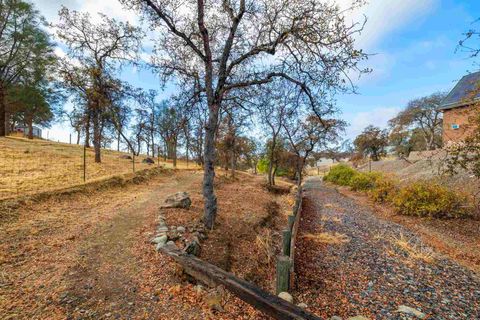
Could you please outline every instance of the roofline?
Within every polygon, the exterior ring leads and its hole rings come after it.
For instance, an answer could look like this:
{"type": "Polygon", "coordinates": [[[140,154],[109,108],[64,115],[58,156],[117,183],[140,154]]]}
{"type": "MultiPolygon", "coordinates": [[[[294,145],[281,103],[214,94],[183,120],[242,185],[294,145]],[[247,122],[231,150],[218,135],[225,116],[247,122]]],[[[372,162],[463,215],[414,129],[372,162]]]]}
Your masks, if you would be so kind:
{"type": "Polygon", "coordinates": [[[476,102],[480,101],[480,97],[478,97],[471,100],[452,103],[444,105],[440,105],[438,108],[438,110],[448,110],[456,108],[462,107],[476,103],[476,102]]]}
{"type": "MultiPolygon", "coordinates": [[[[455,108],[462,107],[466,105],[474,103],[479,100],[480,100],[480,97],[476,97],[478,98],[474,98],[467,101],[463,100],[447,104],[441,104],[438,108],[438,110],[447,110],[455,108]]],[[[466,78],[475,74],[480,74],[480,71],[477,71],[463,76],[462,77],[449,92],[447,95],[444,100],[446,100],[451,94],[453,92],[459,87],[462,80],[466,78]]]]}

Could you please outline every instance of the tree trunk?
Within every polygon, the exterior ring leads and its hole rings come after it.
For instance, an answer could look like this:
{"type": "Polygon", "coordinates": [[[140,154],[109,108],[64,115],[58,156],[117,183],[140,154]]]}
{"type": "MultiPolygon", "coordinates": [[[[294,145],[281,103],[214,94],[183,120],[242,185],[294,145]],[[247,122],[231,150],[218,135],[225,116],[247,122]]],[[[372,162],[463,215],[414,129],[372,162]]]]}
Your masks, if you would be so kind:
{"type": "Polygon", "coordinates": [[[271,158],[270,157],[268,172],[268,185],[271,186],[275,185],[275,183],[273,177],[272,178],[273,172],[273,163],[271,158]]]}
{"type": "Polygon", "coordinates": [[[235,178],[236,164],[236,159],[234,150],[234,146],[233,146],[231,151],[230,151],[231,169],[231,177],[234,178],[235,178]]]}
{"type": "Polygon", "coordinates": [[[7,133],[6,126],[6,114],[5,95],[5,91],[3,85],[0,85],[0,136],[6,136],[6,131],[7,133]]]}
{"type": "Polygon", "coordinates": [[[28,135],[28,139],[33,139],[33,120],[30,116],[27,120],[28,122],[28,131],[29,129],[28,135]]]}
{"type": "Polygon", "coordinates": [[[272,140],[272,144],[269,156],[269,160],[268,177],[268,182],[269,186],[271,186],[275,185],[275,182],[273,176],[272,178],[273,170],[273,162],[274,154],[276,146],[276,135],[274,131],[273,133],[272,140]]]}
{"type": "Polygon", "coordinates": [[[99,117],[100,117],[98,110],[95,110],[93,116],[93,140],[95,156],[95,163],[101,163],[101,130],[99,121],[100,121],[99,117]]]}
{"type": "Polygon", "coordinates": [[[177,166],[177,142],[175,139],[173,146],[173,167],[176,168],[177,166]]]}
{"type": "Polygon", "coordinates": [[[271,186],[275,185],[275,179],[276,173],[278,166],[276,165],[273,167],[273,171],[271,177],[272,181],[272,185],[271,186]]]}
{"type": "Polygon", "coordinates": [[[76,144],[79,145],[81,136],[81,130],[77,130],[77,137],[76,144]]]}
{"type": "Polygon", "coordinates": [[[215,168],[214,169],[215,161],[215,136],[218,117],[218,106],[214,105],[210,107],[209,117],[207,125],[205,129],[205,138],[204,161],[204,174],[203,185],[204,207],[204,224],[209,229],[213,229],[217,212],[217,199],[214,190],[215,168]]]}
{"type": "Polygon", "coordinates": [[[120,130],[118,130],[117,139],[117,150],[119,153],[120,149],[120,138],[121,140],[120,130]]]}

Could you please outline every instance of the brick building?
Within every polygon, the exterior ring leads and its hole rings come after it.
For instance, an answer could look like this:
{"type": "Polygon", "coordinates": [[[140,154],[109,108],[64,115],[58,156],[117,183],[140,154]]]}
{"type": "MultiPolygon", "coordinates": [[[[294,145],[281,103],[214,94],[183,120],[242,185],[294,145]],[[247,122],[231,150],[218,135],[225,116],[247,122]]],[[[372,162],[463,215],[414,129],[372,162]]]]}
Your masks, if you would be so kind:
{"type": "Polygon", "coordinates": [[[463,141],[472,131],[474,127],[472,120],[480,111],[480,72],[476,72],[465,76],[459,81],[442,102],[439,108],[443,113],[443,142],[445,146],[451,143],[463,141]]]}

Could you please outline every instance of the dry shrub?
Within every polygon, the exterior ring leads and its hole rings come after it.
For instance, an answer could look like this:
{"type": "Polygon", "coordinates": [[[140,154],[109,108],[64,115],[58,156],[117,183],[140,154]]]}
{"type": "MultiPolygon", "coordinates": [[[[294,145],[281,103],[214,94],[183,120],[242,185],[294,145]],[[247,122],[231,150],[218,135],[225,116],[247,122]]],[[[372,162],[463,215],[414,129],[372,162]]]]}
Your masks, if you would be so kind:
{"type": "Polygon", "coordinates": [[[377,180],[381,179],[382,175],[381,173],[375,172],[367,173],[357,172],[351,179],[349,185],[354,191],[367,191],[375,188],[376,186],[377,180]]]}
{"type": "Polygon", "coordinates": [[[259,260],[267,262],[265,263],[270,266],[273,260],[274,253],[273,240],[272,231],[269,229],[263,229],[261,233],[256,236],[255,244],[257,248],[257,249],[260,253],[261,257],[261,259],[259,260]]]}
{"type": "Polygon", "coordinates": [[[397,194],[398,190],[398,181],[392,177],[383,175],[377,177],[374,188],[370,189],[368,192],[369,197],[375,201],[379,203],[390,202],[395,195],[397,194]]]}
{"type": "Polygon", "coordinates": [[[453,218],[464,217],[468,215],[470,211],[468,198],[464,195],[450,190],[446,187],[434,182],[428,181],[417,181],[402,187],[392,199],[392,203],[397,212],[404,215],[439,218],[453,218]]]}
{"type": "Polygon", "coordinates": [[[407,253],[410,258],[417,260],[421,260],[428,263],[432,263],[435,259],[433,250],[417,242],[413,237],[409,238],[402,233],[397,237],[393,237],[391,241],[394,244],[400,249],[406,253],[407,253]]]}
{"type": "Polygon", "coordinates": [[[332,166],[330,170],[327,175],[324,176],[324,181],[335,183],[335,184],[345,186],[349,186],[350,184],[351,179],[357,174],[357,171],[347,165],[343,164],[338,164],[340,165],[332,166]]]}
{"type": "Polygon", "coordinates": [[[302,238],[309,239],[318,242],[328,244],[342,244],[350,242],[350,238],[343,234],[335,232],[332,233],[328,232],[321,232],[323,233],[315,234],[306,234],[302,236],[302,238]]]}

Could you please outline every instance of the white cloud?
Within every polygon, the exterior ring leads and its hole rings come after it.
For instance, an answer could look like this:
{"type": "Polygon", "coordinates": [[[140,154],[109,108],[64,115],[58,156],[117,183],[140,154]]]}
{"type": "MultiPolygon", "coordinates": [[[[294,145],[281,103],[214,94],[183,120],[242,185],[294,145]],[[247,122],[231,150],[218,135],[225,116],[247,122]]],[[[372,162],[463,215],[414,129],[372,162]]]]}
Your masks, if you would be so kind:
{"type": "MultiPolygon", "coordinates": [[[[362,49],[367,53],[372,54],[367,61],[363,62],[361,66],[373,69],[371,73],[362,75],[359,80],[353,82],[358,85],[375,83],[389,78],[391,71],[397,62],[397,54],[387,53],[380,49],[380,42],[392,33],[415,20],[420,18],[432,12],[440,0],[370,0],[367,4],[353,11],[347,11],[346,16],[347,21],[356,22],[363,22],[366,15],[367,19],[366,25],[360,34],[356,36],[356,41],[357,47],[362,49]]],[[[439,38],[428,41],[424,41],[415,46],[405,49],[404,55],[411,56],[414,54],[424,53],[440,47],[445,44],[445,39],[439,38]]],[[[352,0],[336,0],[340,7],[346,9],[351,5],[352,0]]]]}
{"type": "MultiPolygon", "coordinates": [[[[370,0],[368,4],[348,14],[347,18],[354,22],[363,20],[365,15],[367,18],[367,22],[363,31],[357,38],[357,42],[359,46],[367,50],[375,48],[376,44],[390,33],[409,23],[426,15],[432,11],[437,5],[440,0],[370,0]]],[[[351,0],[337,0],[336,2],[343,8],[349,7],[351,0]]]]}
{"type": "Polygon", "coordinates": [[[363,131],[363,129],[369,125],[373,125],[382,128],[386,128],[389,120],[393,118],[402,108],[396,107],[378,107],[367,111],[351,113],[345,113],[344,116],[345,120],[350,124],[346,131],[346,137],[350,139],[354,138],[363,131]]]}
{"type": "Polygon", "coordinates": [[[94,21],[98,21],[100,19],[97,13],[103,13],[110,17],[123,21],[127,21],[138,26],[139,20],[136,14],[132,10],[128,10],[122,7],[122,6],[118,0],[36,0],[35,3],[36,7],[47,20],[52,23],[58,22],[58,12],[62,6],[64,6],[71,10],[75,10],[90,13],[94,21]]]}

